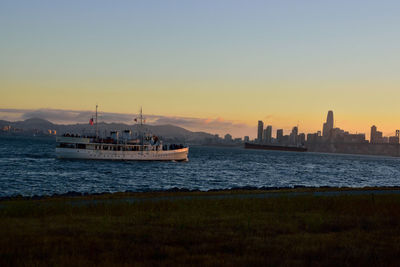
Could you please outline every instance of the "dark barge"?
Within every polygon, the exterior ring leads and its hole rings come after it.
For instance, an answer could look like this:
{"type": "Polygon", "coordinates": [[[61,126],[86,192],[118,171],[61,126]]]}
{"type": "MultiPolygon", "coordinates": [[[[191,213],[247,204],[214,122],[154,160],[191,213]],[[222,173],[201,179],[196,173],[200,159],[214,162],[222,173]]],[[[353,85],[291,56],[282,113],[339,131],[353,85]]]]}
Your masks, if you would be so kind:
{"type": "Polygon", "coordinates": [[[307,151],[307,148],[303,146],[290,146],[274,145],[260,144],[252,143],[248,143],[246,142],[244,146],[246,150],[247,149],[256,149],[269,150],[286,151],[305,152],[307,151]]]}

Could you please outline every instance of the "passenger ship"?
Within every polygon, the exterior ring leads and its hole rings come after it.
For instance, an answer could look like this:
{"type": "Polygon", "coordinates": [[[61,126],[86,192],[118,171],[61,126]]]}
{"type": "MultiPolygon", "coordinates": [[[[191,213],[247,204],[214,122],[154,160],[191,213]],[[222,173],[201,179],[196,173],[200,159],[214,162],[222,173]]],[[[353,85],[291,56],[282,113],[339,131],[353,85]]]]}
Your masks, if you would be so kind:
{"type": "MultiPolygon", "coordinates": [[[[57,144],[56,151],[57,157],[63,159],[86,159],[109,160],[124,160],[147,161],[188,161],[188,156],[189,148],[182,145],[177,145],[173,144],[167,145],[162,143],[157,136],[147,136],[142,132],[142,128],[144,121],[141,109],[140,116],[134,121],[139,121],[139,138],[133,139],[130,130],[125,130],[120,138],[118,131],[111,132],[111,137],[105,138],[98,137],[97,118],[97,105],[95,118],[96,135],[91,137],[82,137],[78,135],[70,134],[65,134],[56,139],[57,144]]],[[[91,119],[91,124],[93,124],[93,119],[91,119]]]]}

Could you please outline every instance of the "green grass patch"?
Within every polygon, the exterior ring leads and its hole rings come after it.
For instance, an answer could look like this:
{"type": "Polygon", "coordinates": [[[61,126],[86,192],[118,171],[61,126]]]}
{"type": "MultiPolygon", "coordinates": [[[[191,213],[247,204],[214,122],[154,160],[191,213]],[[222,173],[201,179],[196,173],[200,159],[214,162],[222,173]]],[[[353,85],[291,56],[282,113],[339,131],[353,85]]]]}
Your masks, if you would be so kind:
{"type": "Polygon", "coordinates": [[[159,195],[152,193],[153,199],[144,199],[143,195],[137,196],[138,201],[124,201],[124,196],[103,201],[104,197],[63,198],[36,200],[10,200],[0,202],[0,266],[10,266],[63,265],[67,266],[152,265],[331,265],[398,265],[400,252],[400,195],[393,194],[373,195],[369,194],[333,196],[285,195],[269,198],[201,198],[201,193],[183,194],[194,198],[182,199],[156,199],[160,196],[177,195],[163,193],[159,195]]]}

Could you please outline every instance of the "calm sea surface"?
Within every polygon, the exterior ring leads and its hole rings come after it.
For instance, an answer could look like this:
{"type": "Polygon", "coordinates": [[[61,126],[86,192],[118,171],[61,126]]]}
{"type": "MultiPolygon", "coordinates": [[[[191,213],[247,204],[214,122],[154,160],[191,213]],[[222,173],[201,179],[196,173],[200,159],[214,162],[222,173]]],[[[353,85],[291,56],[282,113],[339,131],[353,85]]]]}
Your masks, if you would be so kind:
{"type": "Polygon", "coordinates": [[[56,193],[65,193],[70,191],[95,193],[97,192],[166,190],[174,187],[204,190],[249,186],[256,187],[290,187],[298,185],[307,186],[347,186],[352,187],[375,186],[400,186],[400,158],[328,154],[305,153],[247,150],[240,148],[198,147],[190,147],[189,162],[185,163],[167,162],[130,162],[82,160],[59,160],[55,158],[55,140],[46,138],[0,137],[0,196],[9,196],[19,194],[28,196],[35,195],[50,195],[56,193]]]}

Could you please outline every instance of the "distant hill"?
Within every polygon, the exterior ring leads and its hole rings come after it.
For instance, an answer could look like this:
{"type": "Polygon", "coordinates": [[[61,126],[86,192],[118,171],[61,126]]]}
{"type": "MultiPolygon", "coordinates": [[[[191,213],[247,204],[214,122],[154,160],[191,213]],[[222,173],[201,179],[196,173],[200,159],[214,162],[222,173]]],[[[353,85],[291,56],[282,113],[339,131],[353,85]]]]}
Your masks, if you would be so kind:
{"type": "MultiPolygon", "coordinates": [[[[13,122],[0,120],[0,127],[9,126],[15,129],[22,130],[23,133],[38,132],[46,133],[50,130],[56,130],[58,135],[65,133],[70,133],[86,135],[95,135],[95,126],[87,124],[75,124],[67,125],[50,123],[52,122],[39,118],[31,118],[26,120],[13,122]]],[[[203,132],[193,132],[178,126],[167,124],[169,125],[145,125],[143,130],[161,137],[167,141],[187,142],[196,143],[203,143],[215,138],[214,135],[203,132]]],[[[130,130],[134,133],[138,131],[138,125],[131,125],[120,123],[111,123],[99,122],[98,127],[99,135],[104,136],[108,136],[110,131],[118,130],[116,131],[130,130]]]]}
{"type": "Polygon", "coordinates": [[[10,123],[13,127],[22,129],[27,130],[36,129],[41,130],[54,129],[55,126],[56,125],[46,120],[38,118],[29,118],[31,119],[27,119],[24,121],[19,121],[12,123],[10,123]]]}

